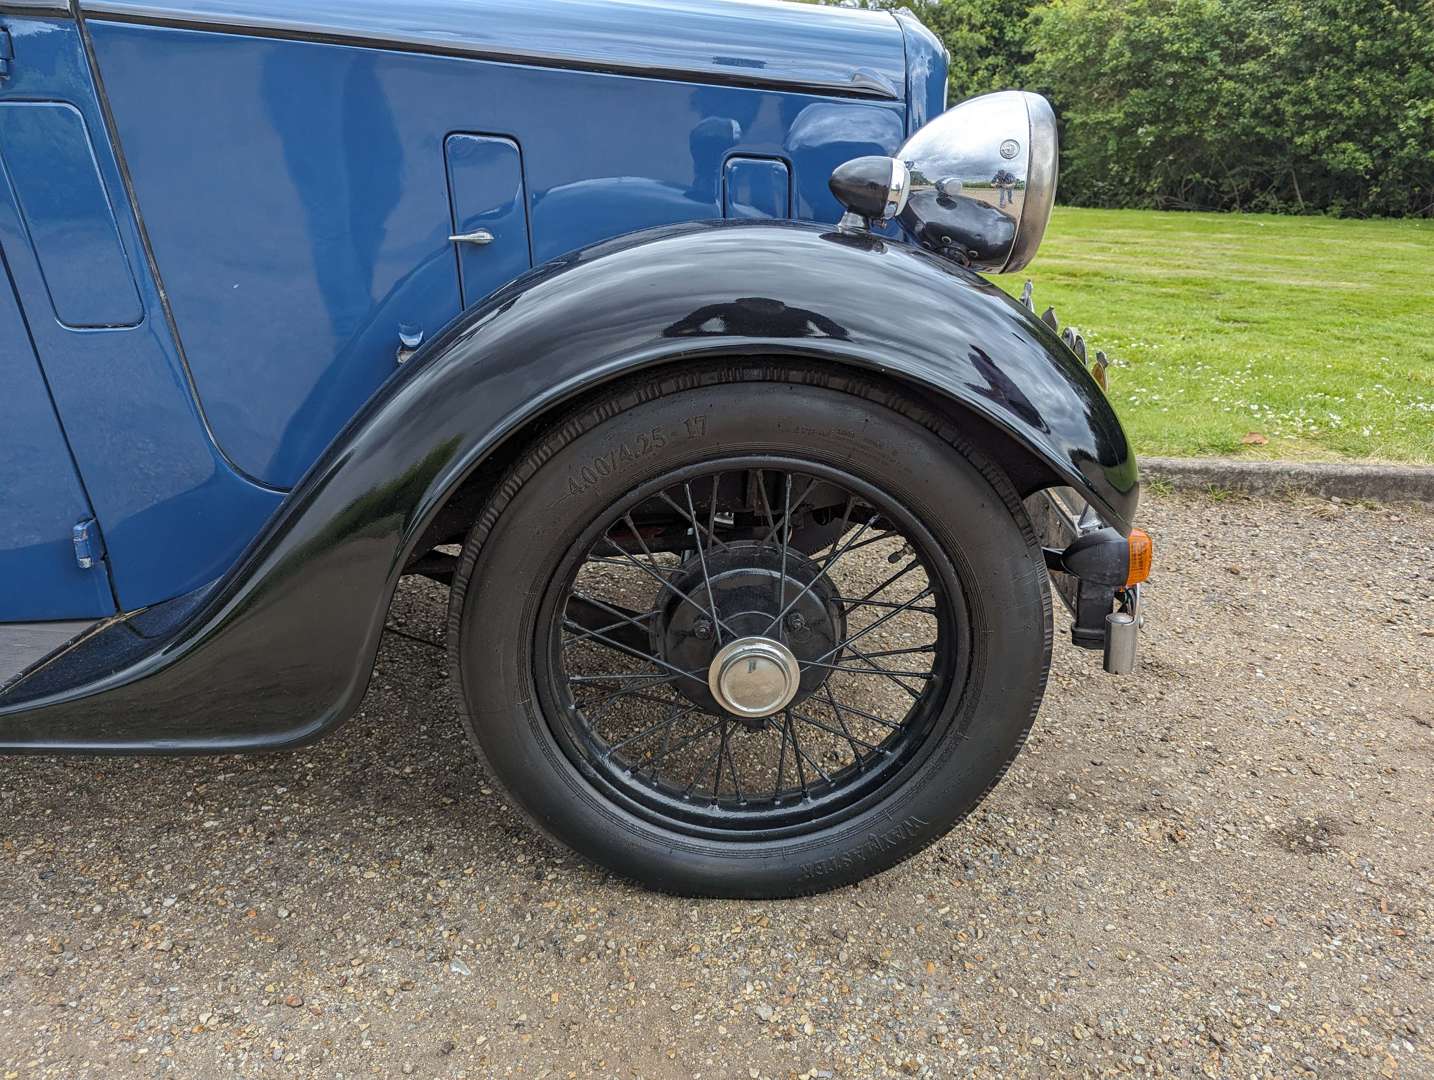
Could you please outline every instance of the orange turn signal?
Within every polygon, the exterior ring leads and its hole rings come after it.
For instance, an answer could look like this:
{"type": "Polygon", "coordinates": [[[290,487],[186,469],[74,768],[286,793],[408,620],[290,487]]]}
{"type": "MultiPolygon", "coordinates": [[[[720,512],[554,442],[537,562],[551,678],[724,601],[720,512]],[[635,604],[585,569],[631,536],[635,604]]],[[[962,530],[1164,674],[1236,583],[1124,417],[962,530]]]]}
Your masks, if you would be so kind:
{"type": "Polygon", "coordinates": [[[1134,528],[1128,537],[1129,555],[1129,567],[1125,586],[1129,587],[1147,580],[1150,574],[1153,560],[1153,543],[1150,536],[1143,530],[1134,528]]]}

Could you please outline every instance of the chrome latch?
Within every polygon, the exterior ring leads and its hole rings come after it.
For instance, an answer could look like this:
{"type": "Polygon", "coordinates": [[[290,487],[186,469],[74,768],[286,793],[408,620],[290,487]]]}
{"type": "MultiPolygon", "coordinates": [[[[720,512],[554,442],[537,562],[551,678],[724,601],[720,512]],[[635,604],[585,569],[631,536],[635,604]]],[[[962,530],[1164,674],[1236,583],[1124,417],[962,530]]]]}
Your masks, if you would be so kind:
{"type": "Polygon", "coordinates": [[[424,341],[424,333],[421,328],[407,324],[400,324],[399,335],[400,344],[396,354],[396,363],[402,365],[415,353],[424,341]]]}
{"type": "Polygon", "coordinates": [[[482,246],[492,243],[495,238],[491,232],[485,229],[478,229],[470,232],[450,235],[449,240],[456,243],[464,243],[482,246]]]}

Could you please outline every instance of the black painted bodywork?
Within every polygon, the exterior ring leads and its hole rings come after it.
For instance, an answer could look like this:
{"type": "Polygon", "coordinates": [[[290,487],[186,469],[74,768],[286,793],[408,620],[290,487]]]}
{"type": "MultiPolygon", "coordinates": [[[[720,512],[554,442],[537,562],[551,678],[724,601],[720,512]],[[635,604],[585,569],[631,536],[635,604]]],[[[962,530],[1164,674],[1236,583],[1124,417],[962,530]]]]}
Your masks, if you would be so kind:
{"type": "Polygon", "coordinates": [[[0,695],[0,750],[103,752],[218,752],[282,748],[314,739],[352,713],[364,693],[397,582],[451,493],[534,419],[610,379],[651,366],[720,357],[783,356],[849,365],[899,378],[976,415],[1023,447],[1041,474],[1024,485],[1069,484],[1093,504],[1109,524],[1128,532],[1139,495],[1135,463],[1123,431],[1098,386],[1053,332],[994,286],[913,245],[793,223],[711,222],[678,226],[622,238],[567,257],[505,287],[424,348],[371,399],[309,471],[231,573],[202,592],[107,624],[0,695]]]}

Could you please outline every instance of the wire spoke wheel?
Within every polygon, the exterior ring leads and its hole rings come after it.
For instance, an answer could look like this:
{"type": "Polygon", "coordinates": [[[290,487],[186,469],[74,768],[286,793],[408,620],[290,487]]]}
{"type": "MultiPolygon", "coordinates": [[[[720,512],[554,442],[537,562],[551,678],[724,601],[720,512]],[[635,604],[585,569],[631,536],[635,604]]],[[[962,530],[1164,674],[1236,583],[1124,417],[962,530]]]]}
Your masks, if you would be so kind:
{"type": "Polygon", "coordinates": [[[756,360],[695,365],[632,381],[588,402],[535,441],[494,488],[464,546],[452,583],[449,640],[469,734],[494,779],[537,829],[617,873],[683,896],[787,897],[849,884],[908,859],[943,835],[989,792],[1021,748],[1044,689],[1051,638],[1050,593],[1042,551],[1012,481],[941,416],[876,379],[835,375],[829,366],[756,360]]]}
{"type": "Polygon", "coordinates": [[[916,768],[939,737],[946,699],[962,685],[968,619],[957,570],[908,507],[890,492],[828,464],[764,456],[731,458],[675,470],[629,492],[598,515],[571,547],[548,590],[535,631],[535,680],[557,742],[589,782],[622,808],[692,835],[762,840],[824,828],[863,809],[916,768]]]}

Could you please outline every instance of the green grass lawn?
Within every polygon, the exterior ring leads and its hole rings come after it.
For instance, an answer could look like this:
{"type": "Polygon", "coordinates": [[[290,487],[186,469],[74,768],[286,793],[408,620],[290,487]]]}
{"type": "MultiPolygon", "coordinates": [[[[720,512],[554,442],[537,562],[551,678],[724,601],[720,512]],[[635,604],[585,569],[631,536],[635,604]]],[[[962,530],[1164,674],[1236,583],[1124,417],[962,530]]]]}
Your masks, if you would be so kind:
{"type": "Polygon", "coordinates": [[[1037,312],[1053,304],[1062,324],[1075,326],[1091,345],[1114,357],[1109,392],[1139,452],[1154,455],[1223,455],[1434,462],[1434,221],[1359,221],[1324,218],[1093,210],[1057,207],[1038,258],[1024,273],[995,279],[1016,294],[1027,276],[1034,280],[1037,312]]]}

